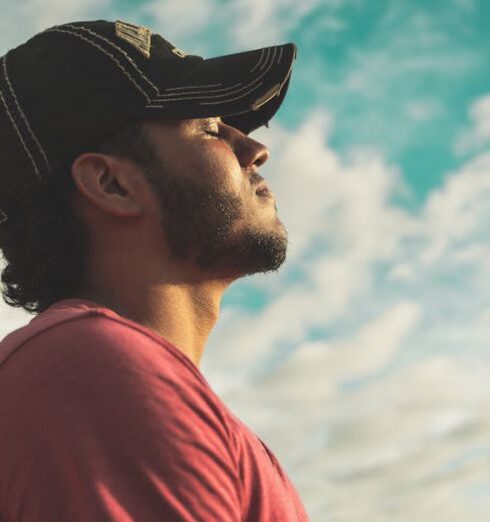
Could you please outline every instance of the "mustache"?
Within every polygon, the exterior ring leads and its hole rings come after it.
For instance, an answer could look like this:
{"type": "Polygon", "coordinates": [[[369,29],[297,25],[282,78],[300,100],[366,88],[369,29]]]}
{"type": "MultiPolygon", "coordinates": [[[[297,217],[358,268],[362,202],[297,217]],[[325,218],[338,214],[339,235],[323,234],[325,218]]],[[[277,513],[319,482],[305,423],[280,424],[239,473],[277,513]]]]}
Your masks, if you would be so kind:
{"type": "Polygon", "coordinates": [[[257,172],[253,172],[250,176],[250,182],[252,186],[253,187],[254,187],[263,181],[264,181],[264,178],[257,172]]]}

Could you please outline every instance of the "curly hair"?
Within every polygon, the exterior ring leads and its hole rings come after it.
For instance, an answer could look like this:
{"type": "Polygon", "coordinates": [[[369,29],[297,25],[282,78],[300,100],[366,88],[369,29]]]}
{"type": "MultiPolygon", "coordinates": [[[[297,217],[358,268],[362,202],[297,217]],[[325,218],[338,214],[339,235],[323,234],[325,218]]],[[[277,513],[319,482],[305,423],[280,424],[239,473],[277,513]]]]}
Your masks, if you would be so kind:
{"type": "MultiPolygon", "coordinates": [[[[82,285],[85,280],[85,268],[88,243],[88,235],[84,225],[77,216],[72,206],[72,196],[77,189],[68,170],[43,183],[25,190],[14,211],[9,213],[9,219],[0,226],[0,245],[6,264],[1,275],[3,300],[10,306],[22,308],[30,313],[41,313],[58,300],[75,297],[82,289],[82,285]]],[[[155,153],[145,135],[141,122],[136,121],[129,123],[91,149],[91,151],[127,158],[142,166],[145,172],[155,163],[155,153]]]]}

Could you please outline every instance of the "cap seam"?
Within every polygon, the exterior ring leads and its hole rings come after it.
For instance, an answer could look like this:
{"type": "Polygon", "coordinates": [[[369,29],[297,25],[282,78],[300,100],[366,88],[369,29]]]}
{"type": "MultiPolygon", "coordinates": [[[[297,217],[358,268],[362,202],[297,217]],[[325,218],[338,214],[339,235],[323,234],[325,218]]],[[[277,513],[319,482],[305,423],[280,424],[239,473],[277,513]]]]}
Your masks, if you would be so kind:
{"type": "Polygon", "coordinates": [[[52,173],[51,165],[43,148],[32,128],[21,106],[17,97],[14,89],[10,80],[7,67],[7,54],[2,59],[2,66],[6,82],[9,89],[10,93],[13,98],[18,111],[24,122],[26,127],[38,148],[46,164],[49,173],[52,173]]]}
{"type": "Polygon", "coordinates": [[[14,119],[10,111],[3,93],[0,86],[0,99],[1,99],[11,123],[13,126],[22,145],[23,145],[24,149],[28,156],[34,169],[35,173],[40,180],[42,179],[39,170],[33,157],[23,137],[21,132],[14,119]]]}
{"type": "Polygon", "coordinates": [[[127,52],[125,51],[114,42],[95,32],[83,26],[74,26],[70,24],[66,24],[66,28],[67,26],[76,30],[80,29],[106,42],[114,48],[121,52],[127,60],[135,69],[138,72],[142,79],[146,81],[155,91],[158,95],[160,93],[159,88],[142,72],[138,66],[127,52]]]}
{"type": "Polygon", "coordinates": [[[211,105],[226,102],[226,103],[240,99],[246,96],[258,88],[262,85],[263,85],[263,82],[260,82],[252,88],[238,96],[224,100],[209,102],[201,102],[201,105],[211,105]]]}
{"type": "MultiPolygon", "coordinates": [[[[7,55],[2,57],[2,66],[4,82],[5,87],[0,87],[0,95],[8,117],[32,165],[35,175],[42,181],[41,169],[35,157],[34,147],[28,143],[29,134],[25,130],[26,125],[31,133],[30,139],[34,138],[34,140],[38,145],[42,149],[27,121],[25,114],[23,125],[18,114],[22,111],[16,96],[12,85],[9,80],[6,62],[7,60],[7,55]],[[11,98],[10,103],[7,94],[11,98]],[[22,129],[24,126],[24,132],[22,129]]],[[[47,163],[49,170],[50,168],[49,161],[47,163]]]]}
{"type": "MultiPolygon", "coordinates": [[[[181,86],[179,87],[172,87],[165,89],[166,91],[175,90],[185,89],[190,88],[194,88],[194,86],[181,86]]],[[[200,88],[209,88],[218,87],[222,86],[222,83],[218,83],[220,84],[203,85],[199,85],[200,88]]]]}
{"type": "MultiPolygon", "coordinates": [[[[175,93],[161,94],[156,98],[164,98],[172,96],[176,96],[192,94],[213,94],[219,92],[225,91],[236,90],[239,86],[243,85],[243,81],[239,83],[234,85],[226,88],[218,89],[211,89],[203,92],[197,91],[190,91],[182,93],[183,92],[175,93]]],[[[198,84],[197,86],[191,86],[185,87],[189,89],[196,88],[201,88],[198,84]]]]}
{"type": "Polygon", "coordinates": [[[258,61],[250,70],[250,72],[254,72],[254,71],[261,63],[266,50],[264,47],[261,51],[261,53],[258,61]]]}
{"type": "MultiPolygon", "coordinates": [[[[272,51],[270,47],[266,49],[268,50],[267,51],[266,56],[263,63],[261,63],[259,67],[259,71],[262,71],[267,64],[270,58],[271,53],[272,51]]],[[[274,49],[275,51],[275,48],[274,49]]],[[[274,55],[275,57],[275,54],[274,55]]]]}
{"type": "Polygon", "coordinates": [[[282,56],[284,51],[284,47],[282,45],[280,48],[280,53],[276,63],[279,64],[281,63],[282,56]]]}
{"type": "Polygon", "coordinates": [[[47,31],[48,32],[56,32],[69,34],[86,42],[98,49],[116,63],[116,65],[145,98],[147,102],[151,103],[151,99],[147,92],[142,88],[123,66],[117,58],[109,51],[88,38],[79,34],[75,32],[63,29],[58,28],[54,28],[47,31]]]}

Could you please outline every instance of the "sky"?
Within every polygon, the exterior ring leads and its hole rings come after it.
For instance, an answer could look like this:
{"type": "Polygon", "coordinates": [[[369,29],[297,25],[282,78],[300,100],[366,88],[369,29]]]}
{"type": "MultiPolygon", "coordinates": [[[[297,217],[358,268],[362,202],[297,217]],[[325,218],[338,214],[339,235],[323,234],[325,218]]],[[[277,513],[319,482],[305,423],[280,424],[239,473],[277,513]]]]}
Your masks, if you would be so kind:
{"type": "MultiPolygon", "coordinates": [[[[93,19],[120,19],[150,27],[184,51],[209,57],[295,41],[298,51],[288,95],[269,127],[254,131],[253,137],[269,146],[271,158],[260,170],[276,195],[279,215],[289,233],[288,259],[278,273],[257,275],[237,281],[223,297],[220,320],[210,337],[200,369],[217,393],[274,451],[298,489],[313,522],[413,522],[487,522],[490,513],[490,199],[490,4],[484,0],[301,0],[154,0],[144,1],[74,0],[26,0],[14,3],[0,0],[0,55],[35,33],[57,23],[93,19]]],[[[0,336],[28,322],[33,316],[0,303],[0,336]]]]}

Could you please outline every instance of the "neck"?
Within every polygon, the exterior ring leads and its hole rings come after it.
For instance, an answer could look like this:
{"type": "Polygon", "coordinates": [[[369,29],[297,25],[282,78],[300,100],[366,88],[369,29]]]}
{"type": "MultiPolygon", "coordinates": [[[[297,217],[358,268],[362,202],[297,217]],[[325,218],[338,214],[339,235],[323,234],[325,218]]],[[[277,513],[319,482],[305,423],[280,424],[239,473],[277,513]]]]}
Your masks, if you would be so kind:
{"type": "Polygon", "coordinates": [[[221,300],[224,290],[223,281],[209,281],[198,283],[164,283],[143,285],[139,283],[135,285],[126,279],[123,284],[89,285],[78,297],[96,302],[114,311],[120,315],[143,325],[152,330],[172,344],[189,358],[198,367],[211,331],[218,320],[221,300]]]}

